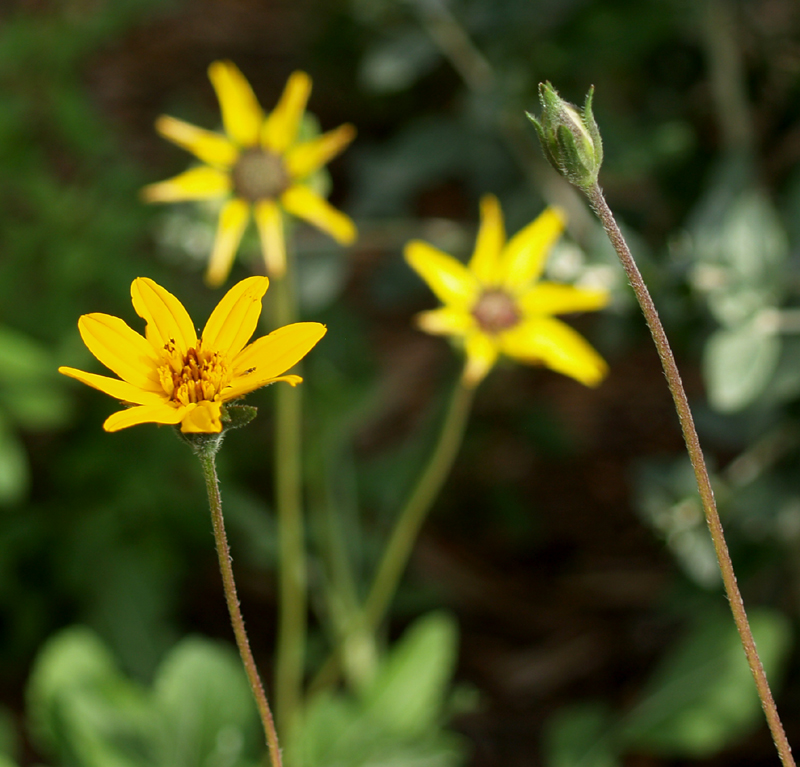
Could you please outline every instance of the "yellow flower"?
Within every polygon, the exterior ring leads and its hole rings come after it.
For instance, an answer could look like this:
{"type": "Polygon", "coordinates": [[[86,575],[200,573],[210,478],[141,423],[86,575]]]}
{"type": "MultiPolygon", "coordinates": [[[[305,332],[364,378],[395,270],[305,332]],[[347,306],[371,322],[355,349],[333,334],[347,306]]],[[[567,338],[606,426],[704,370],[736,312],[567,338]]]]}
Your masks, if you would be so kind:
{"type": "Polygon", "coordinates": [[[111,432],[141,423],[180,424],[183,433],[220,433],[222,405],[265,385],[282,380],[294,385],[303,381],[298,375],[281,375],[307,354],[327,331],[323,324],[312,322],[295,323],[278,329],[246,346],[255,329],[261,312],[261,302],[269,283],[267,277],[251,277],[238,283],[228,291],[211,314],[199,340],[192,321],[182,304],[170,293],[150,279],[138,278],[132,283],[131,294],[135,311],[146,323],[145,338],[133,330],[120,318],[100,313],[82,315],[78,324],[82,339],[94,356],[122,380],[85,372],[69,367],[60,367],[58,371],[134,406],[112,414],[104,423],[104,430],[111,432]]]}
{"type": "Polygon", "coordinates": [[[581,288],[539,280],[550,248],[563,230],[563,215],[558,209],[548,208],[534,221],[506,242],[502,213],[496,197],[487,194],[481,201],[481,223],[473,255],[467,267],[449,255],[422,241],[411,241],[405,248],[405,258],[445,305],[417,316],[419,326],[428,333],[453,336],[463,341],[467,360],[463,378],[467,385],[475,386],[485,377],[501,354],[529,364],[541,364],[590,386],[598,385],[607,372],[607,364],[580,335],[552,315],[601,309],[610,299],[606,290],[581,288]]]}
{"type": "Polygon", "coordinates": [[[155,126],[162,136],[193,153],[203,164],[167,180],[144,187],[143,196],[149,202],[169,202],[223,198],[215,241],[206,277],[209,284],[218,285],[225,281],[252,211],[257,226],[268,274],[278,277],[284,273],[286,260],[282,210],[306,221],[326,232],[341,244],[350,244],[356,239],[356,229],[351,219],[333,207],[304,182],[343,150],[355,136],[354,126],[346,124],[309,141],[297,143],[297,134],[311,90],[311,80],[305,72],[296,71],[291,75],[275,109],[265,116],[247,80],[232,62],[218,61],[210,65],[208,73],[220,105],[225,135],[200,128],[169,116],[161,116],[155,126]]]}

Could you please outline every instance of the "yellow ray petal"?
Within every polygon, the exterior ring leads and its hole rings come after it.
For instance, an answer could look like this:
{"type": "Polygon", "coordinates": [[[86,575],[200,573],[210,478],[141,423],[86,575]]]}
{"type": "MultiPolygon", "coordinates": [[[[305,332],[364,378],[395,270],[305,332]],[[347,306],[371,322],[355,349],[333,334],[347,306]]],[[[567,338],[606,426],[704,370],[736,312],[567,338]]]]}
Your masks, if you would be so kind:
{"type": "Polygon", "coordinates": [[[179,424],[184,417],[187,407],[175,407],[169,404],[164,403],[156,405],[143,405],[116,412],[107,418],[103,425],[104,430],[108,432],[115,432],[128,427],[144,423],[154,423],[172,425],[179,424]]]}
{"type": "Polygon", "coordinates": [[[229,168],[236,162],[239,152],[236,146],[226,137],[218,133],[206,130],[169,116],[161,116],[157,120],[155,125],[156,129],[162,136],[192,153],[204,163],[225,168],[229,168]]]}
{"type": "Polygon", "coordinates": [[[610,296],[608,290],[600,289],[579,288],[569,285],[545,282],[536,284],[518,298],[517,303],[525,315],[549,315],[598,310],[609,304],[610,296]]]}
{"type": "Polygon", "coordinates": [[[276,153],[281,154],[295,141],[298,129],[311,91],[312,83],[310,78],[305,72],[296,71],[290,75],[282,94],[276,106],[268,116],[263,125],[261,136],[261,141],[264,148],[276,153]]]}
{"type": "Polygon", "coordinates": [[[286,166],[291,177],[295,179],[301,179],[321,168],[345,149],[350,142],[355,138],[356,130],[352,124],[345,124],[320,136],[313,140],[290,148],[286,154],[286,166]]]}
{"type": "Polygon", "coordinates": [[[502,212],[497,198],[493,195],[485,195],[481,200],[480,208],[481,212],[481,222],[474,251],[469,264],[469,268],[483,285],[490,286],[498,284],[501,280],[499,272],[500,255],[505,242],[505,232],[502,212]]]}
{"type": "Polygon", "coordinates": [[[413,240],[405,246],[404,255],[407,262],[425,281],[440,300],[451,307],[465,311],[469,311],[479,296],[481,287],[475,275],[460,262],[451,256],[423,241],[413,240]]]}
{"type": "Polygon", "coordinates": [[[243,349],[234,362],[233,370],[234,378],[230,387],[223,392],[224,399],[233,399],[261,387],[271,382],[299,362],[318,342],[326,332],[325,325],[313,322],[301,322],[282,327],[259,339],[243,349]]]}
{"type": "Polygon", "coordinates": [[[78,323],[79,332],[87,347],[97,359],[121,378],[139,389],[147,391],[162,392],[157,369],[157,356],[151,344],[142,336],[134,331],[121,319],[107,314],[94,313],[81,316],[78,323]]]}
{"type": "Polygon", "coordinates": [[[244,347],[254,332],[262,309],[262,299],[269,285],[268,277],[255,276],[240,281],[228,291],[210,315],[202,334],[202,343],[204,349],[220,352],[232,360],[244,347]]]}
{"type": "Polygon", "coordinates": [[[350,218],[333,207],[324,199],[309,188],[301,185],[294,185],[284,192],[281,197],[281,203],[287,212],[310,223],[328,234],[341,244],[346,245],[352,244],[355,240],[357,235],[356,227],[350,218]]]}
{"type": "Polygon", "coordinates": [[[523,362],[532,363],[539,363],[589,386],[597,386],[607,373],[607,364],[583,337],[570,327],[559,320],[551,317],[538,317],[524,321],[514,328],[502,334],[499,338],[501,349],[507,355],[523,362]]]}
{"type": "Polygon", "coordinates": [[[517,233],[508,243],[501,257],[500,269],[504,286],[515,291],[521,290],[540,276],[545,262],[551,248],[562,232],[565,224],[565,213],[557,208],[548,208],[531,223],[517,233]]]}
{"type": "Polygon", "coordinates": [[[194,325],[186,310],[177,298],[149,278],[136,278],[132,284],[131,291],[134,309],[138,315],[146,321],[146,337],[156,350],[160,350],[173,343],[183,355],[190,348],[195,347],[197,339],[194,325]]]}
{"type": "Polygon", "coordinates": [[[58,372],[80,381],[121,401],[142,405],[154,405],[166,401],[166,395],[140,389],[127,382],[78,370],[70,367],[63,366],[58,368],[58,372]]]}
{"type": "Polygon", "coordinates": [[[282,212],[274,200],[259,200],[254,207],[254,216],[258,230],[263,255],[265,262],[267,273],[274,277],[280,277],[284,275],[286,270],[286,256],[285,241],[282,212]]]}
{"type": "Polygon", "coordinates": [[[465,338],[465,351],[467,360],[462,378],[465,384],[473,387],[478,385],[493,367],[498,357],[498,350],[497,343],[484,333],[480,332],[474,332],[465,338]]]}
{"type": "Polygon", "coordinates": [[[474,317],[468,312],[446,306],[438,309],[422,312],[417,315],[415,319],[419,328],[428,333],[438,335],[451,335],[462,336],[475,328],[476,324],[474,317]]]}
{"type": "Polygon", "coordinates": [[[186,171],[170,179],[145,186],[141,193],[144,200],[148,202],[174,202],[211,199],[223,196],[230,193],[232,189],[232,183],[229,175],[221,170],[207,166],[200,166],[186,171]]]}
{"type": "Polygon", "coordinates": [[[221,403],[216,401],[201,401],[192,409],[188,411],[181,421],[181,431],[184,433],[218,433],[222,430],[221,415],[221,403]]]}
{"type": "Polygon", "coordinates": [[[208,74],[216,93],[220,106],[224,128],[228,136],[240,147],[251,147],[258,144],[260,130],[264,119],[263,112],[247,80],[238,68],[231,61],[216,61],[209,66],[208,74]]]}
{"type": "Polygon", "coordinates": [[[220,212],[218,225],[215,240],[206,275],[206,282],[213,287],[219,286],[229,274],[232,262],[239,245],[249,219],[249,204],[243,200],[237,198],[227,201],[220,212]]]}

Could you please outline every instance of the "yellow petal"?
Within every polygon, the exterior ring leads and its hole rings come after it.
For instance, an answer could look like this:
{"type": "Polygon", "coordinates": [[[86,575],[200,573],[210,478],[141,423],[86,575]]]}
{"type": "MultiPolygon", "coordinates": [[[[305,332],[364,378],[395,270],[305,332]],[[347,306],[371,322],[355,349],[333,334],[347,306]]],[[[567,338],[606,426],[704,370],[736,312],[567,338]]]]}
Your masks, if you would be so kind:
{"type": "Polygon", "coordinates": [[[235,163],[239,153],[237,147],[227,138],[221,134],[203,129],[169,116],[160,116],[156,122],[156,130],[164,137],[192,153],[204,163],[225,168],[229,168],[235,163]]]}
{"type": "Polygon", "coordinates": [[[262,145],[270,151],[281,154],[295,141],[298,129],[311,91],[312,83],[310,78],[304,71],[294,71],[289,78],[277,105],[268,116],[263,125],[261,136],[262,145]]]}
{"type": "Polygon", "coordinates": [[[437,309],[419,313],[415,319],[419,328],[428,333],[438,335],[451,335],[462,336],[475,328],[476,324],[474,317],[468,312],[447,306],[437,309]]]}
{"type": "Polygon", "coordinates": [[[208,74],[217,95],[222,115],[223,125],[228,136],[240,147],[251,147],[258,144],[259,135],[264,118],[263,112],[247,80],[238,68],[231,61],[216,61],[209,66],[208,74]]]}
{"type": "Polygon", "coordinates": [[[336,129],[328,132],[311,141],[293,147],[286,153],[286,166],[291,177],[295,179],[301,179],[321,168],[345,149],[350,142],[355,138],[356,132],[355,127],[349,124],[345,124],[336,129]]]}
{"type": "Polygon", "coordinates": [[[210,315],[202,334],[202,343],[204,349],[220,352],[228,359],[233,359],[243,348],[254,332],[262,309],[262,299],[269,285],[268,277],[255,276],[240,281],[228,291],[210,315]]]}
{"type": "Polygon", "coordinates": [[[540,276],[550,249],[562,232],[565,224],[565,214],[559,208],[548,208],[530,224],[517,233],[508,243],[501,257],[500,268],[504,286],[518,292],[540,276]]]}
{"type": "Polygon", "coordinates": [[[569,285],[545,282],[536,284],[518,298],[517,303],[525,315],[549,315],[598,310],[603,308],[609,303],[610,295],[606,289],[598,289],[580,288],[569,285]]]}
{"type": "Polygon", "coordinates": [[[467,360],[462,378],[465,384],[472,387],[477,386],[489,372],[497,360],[499,352],[496,342],[483,332],[474,332],[465,338],[465,351],[467,360]]]}
{"type": "Polygon", "coordinates": [[[490,286],[498,284],[501,280],[499,272],[500,255],[505,242],[505,232],[502,212],[497,198],[493,195],[485,195],[481,200],[481,222],[473,254],[469,264],[469,268],[483,285],[490,286]]]}
{"type": "Polygon", "coordinates": [[[233,370],[234,376],[231,386],[222,392],[223,398],[227,400],[236,398],[272,382],[300,361],[313,348],[326,332],[325,325],[313,322],[301,322],[282,327],[259,339],[243,349],[234,362],[233,370]]]}
{"type": "Polygon", "coordinates": [[[597,386],[608,372],[606,363],[581,335],[560,320],[550,317],[538,317],[524,321],[512,329],[498,336],[502,352],[520,361],[530,363],[540,363],[558,372],[573,378],[588,386],[597,386]]]}
{"type": "Polygon", "coordinates": [[[144,405],[154,405],[166,401],[166,395],[140,389],[127,382],[78,370],[70,367],[63,366],[58,368],[59,372],[82,382],[121,401],[144,405]]]}
{"type": "Polygon", "coordinates": [[[281,203],[287,212],[310,223],[328,234],[342,245],[348,245],[355,241],[357,234],[356,227],[350,218],[333,207],[324,199],[309,188],[301,185],[294,185],[284,192],[281,197],[281,203]]]}
{"type": "Polygon", "coordinates": [[[197,339],[194,325],[186,310],[177,298],[149,278],[136,278],[132,284],[131,291],[134,309],[138,315],[146,321],[146,337],[156,350],[160,350],[172,344],[184,355],[188,349],[196,346],[197,339]]]}
{"type": "Polygon", "coordinates": [[[181,431],[184,433],[218,433],[222,430],[221,415],[221,403],[216,401],[206,401],[197,402],[197,406],[188,411],[181,420],[181,431]]]}
{"type": "Polygon", "coordinates": [[[206,282],[213,287],[219,286],[225,280],[229,273],[233,259],[240,243],[249,218],[249,204],[243,200],[237,198],[227,201],[220,212],[218,226],[206,276],[206,282]]]}
{"type": "Polygon", "coordinates": [[[286,253],[282,211],[274,200],[259,200],[254,207],[254,216],[258,230],[262,251],[266,266],[267,273],[274,277],[282,277],[286,270],[286,253]]]}
{"type": "Polygon", "coordinates": [[[168,180],[148,185],[142,189],[142,198],[148,202],[174,202],[210,199],[223,196],[231,192],[232,184],[229,174],[217,169],[206,166],[200,166],[186,171],[168,180]]]}
{"type": "Polygon", "coordinates": [[[176,407],[166,403],[155,405],[143,405],[116,412],[107,418],[103,425],[104,430],[108,432],[115,432],[128,427],[144,423],[154,423],[172,425],[180,423],[184,416],[187,407],[176,407]]]}
{"type": "Polygon", "coordinates": [[[408,243],[403,252],[407,262],[425,281],[440,300],[444,303],[462,311],[469,311],[480,294],[481,287],[475,275],[460,262],[451,256],[423,241],[415,240],[408,243]]]}
{"type": "Polygon", "coordinates": [[[82,338],[87,347],[97,359],[121,378],[139,389],[157,392],[162,392],[157,369],[157,356],[151,344],[143,337],[134,331],[120,318],[99,313],[80,316],[78,327],[82,338]]]}

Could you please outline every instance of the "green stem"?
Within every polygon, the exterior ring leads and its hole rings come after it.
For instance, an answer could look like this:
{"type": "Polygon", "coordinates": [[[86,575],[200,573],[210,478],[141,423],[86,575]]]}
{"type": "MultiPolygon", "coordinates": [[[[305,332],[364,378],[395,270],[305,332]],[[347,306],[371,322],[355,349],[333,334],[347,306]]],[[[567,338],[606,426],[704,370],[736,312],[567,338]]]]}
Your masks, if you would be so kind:
{"type": "MultiPolygon", "coordinates": [[[[282,733],[288,733],[301,706],[307,623],[307,585],[302,498],[302,462],[301,451],[302,407],[301,388],[280,384],[276,388],[275,461],[276,493],[279,545],[280,597],[275,679],[276,711],[279,728],[282,733]]],[[[280,327],[295,322],[297,311],[289,271],[284,277],[272,280],[275,326],[280,327]]]]}
{"type": "MultiPolygon", "coordinates": [[[[465,386],[460,379],[452,395],[436,447],[399,516],[383,555],[364,607],[361,628],[370,632],[376,631],[384,617],[394,595],[413,548],[419,530],[425,518],[448,475],[460,447],[474,396],[474,388],[465,386]]],[[[340,671],[341,657],[335,653],[329,657],[319,670],[309,686],[309,693],[313,694],[335,683],[340,671]]]]}
{"type": "Polygon", "coordinates": [[[751,670],[773,739],[784,767],[794,767],[795,763],[757,650],[736,579],[715,501],[713,491],[686,393],[669,343],[648,289],[599,186],[595,185],[584,190],[617,253],[642,310],[657,348],[679,418],[688,453],[693,467],[702,504],[735,623],[751,670]]]}
{"type": "Polygon", "coordinates": [[[400,514],[383,555],[365,604],[365,618],[370,629],[375,630],[383,619],[394,595],[411,553],[419,530],[433,503],[448,476],[461,444],[474,395],[474,387],[467,386],[460,380],[453,393],[437,444],[428,463],[400,514]]]}
{"type": "Polygon", "coordinates": [[[272,715],[260,677],[252,654],[239,605],[231,562],[231,558],[224,525],[219,487],[215,464],[215,447],[196,450],[202,469],[206,485],[219,563],[226,600],[237,644],[264,729],[272,767],[282,767],[281,754],[276,730],[272,715]]]}

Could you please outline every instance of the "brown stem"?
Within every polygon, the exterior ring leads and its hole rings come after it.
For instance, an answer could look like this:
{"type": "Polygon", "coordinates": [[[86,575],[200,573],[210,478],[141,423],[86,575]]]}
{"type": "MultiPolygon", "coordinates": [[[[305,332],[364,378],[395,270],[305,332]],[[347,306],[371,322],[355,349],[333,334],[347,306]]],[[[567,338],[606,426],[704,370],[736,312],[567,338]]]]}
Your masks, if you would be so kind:
{"type": "Polygon", "coordinates": [[[751,670],[773,739],[784,767],[796,767],[755,643],[738,586],[716,505],[710,480],[685,390],[669,343],[648,289],[599,186],[595,185],[584,190],[616,251],[639,303],[657,348],[679,418],[688,453],[693,467],[702,504],[735,623],[751,670]]]}
{"type": "Polygon", "coordinates": [[[270,757],[271,767],[282,767],[281,754],[273,718],[259,674],[251,651],[240,608],[231,563],[231,558],[224,525],[219,488],[215,465],[214,450],[197,451],[206,484],[219,563],[228,608],[237,644],[264,729],[270,757]]]}

